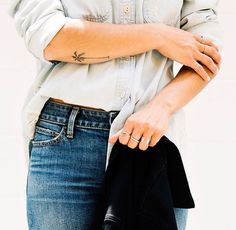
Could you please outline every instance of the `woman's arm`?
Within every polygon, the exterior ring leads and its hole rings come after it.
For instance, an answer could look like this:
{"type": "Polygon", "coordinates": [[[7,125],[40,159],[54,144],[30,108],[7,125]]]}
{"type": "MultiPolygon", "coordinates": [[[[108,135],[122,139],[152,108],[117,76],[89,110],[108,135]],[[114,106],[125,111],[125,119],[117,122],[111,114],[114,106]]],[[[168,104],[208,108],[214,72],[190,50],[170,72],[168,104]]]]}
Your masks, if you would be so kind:
{"type": "Polygon", "coordinates": [[[192,68],[204,79],[209,78],[202,65],[207,66],[213,73],[217,72],[217,68],[213,61],[217,61],[219,56],[212,43],[207,43],[207,52],[203,55],[201,53],[204,49],[201,39],[188,32],[159,23],[132,24],[128,25],[92,22],[79,19],[75,19],[65,16],[63,5],[60,0],[13,0],[9,13],[14,19],[18,33],[24,38],[27,49],[38,59],[50,65],[55,61],[59,61],[79,63],[92,63],[106,61],[112,58],[138,54],[153,49],[155,49],[165,56],[192,68]]]}
{"type": "MultiPolygon", "coordinates": [[[[154,146],[160,139],[165,133],[168,127],[170,118],[177,110],[185,105],[195,97],[208,83],[200,78],[198,74],[189,67],[183,66],[176,77],[171,81],[163,88],[159,92],[153,99],[146,104],[138,111],[132,114],[126,121],[123,128],[109,138],[109,142],[114,144],[119,138],[121,144],[127,145],[131,148],[135,148],[138,144],[141,150],[146,150],[150,146],[154,146]],[[146,140],[143,142],[138,143],[131,139],[130,139],[129,135],[123,135],[121,131],[125,131],[131,134],[134,138],[139,139],[143,136],[146,140]],[[145,142],[150,138],[150,143],[148,144],[145,142]]],[[[205,66],[205,69],[211,77],[211,80],[215,76],[205,66]]]]}
{"type": "MultiPolygon", "coordinates": [[[[154,107],[155,105],[159,106],[163,106],[167,112],[171,115],[184,106],[194,98],[207,84],[207,82],[202,80],[203,79],[199,78],[198,74],[191,69],[191,68],[184,66],[183,66],[175,78],[170,82],[162,89],[160,91],[151,101],[150,103],[153,103],[154,107]]],[[[216,76],[213,74],[205,67],[205,68],[209,75],[213,78],[216,76]]]]}
{"type": "Polygon", "coordinates": [[[118,24],[102,23],[92,22],[80,19],[70,19],[56,35],[45,49],[44,54],[47,60],[51,60],[84,64],[89,64],[102,62],[123,56],[139,54],[150,50],[155,49],[165,56],[171,59],[179,62],[192,68],[205,80],[209,79],[208,75],[201,64],[207,66],[212,72],[216,74],[218,70],[216,63],[219,63],[220,57],[216,45],[209,40],[205,40],[205,49],[200,38],[180,29],[168,26],[161,23],[135,24],[126,25],[118,24]],[[205,54],[200,53],[204,48],[205,54]]]}
{"type": "Polygon", "coordinates": [[[155,24],[132,24],[128,25],[92,22],[81,19],[72,19],[66,23],[63,27],[44,50],[45,58],[49,60],[55,60],[74,63],[85,64],[90,64],[102,62],[124,56],[135,55],[154,49],[157,45],[157,33],[155,24]]]}
{"type": "MultiPolygon", "coordinates": [[[[132,148],[136,148],[138,145],[140,150],[146,150],[150,146],[155,146],[156,144],[165,133],[169,125],[169,121],[172,115],[189,102],[204,89],[208,82],[204,81],[194,70],[186,66],[183,66],[175,78],[171,81],[163,88],[146,104],[138,111],[132,114],[126,121],[123,128],[109,138],[109,142],[113,144],[119,139],[119,142],[132,148]],[[123,134],[121,133],[124,131],[131,134],[134,138],[139,139],[144,138],[144,141],[138,143],[132,139],[131,139],[129,135],[123,134]],[[147,143],[148,139],[151,142],[147,143]]],[[[212,80],[216,75],[211,72],[204,66],[206,72],[208,73],[212,80]]],[[[218,66],[219,69],[220,62],[218,66]]]]}
{"type": "MultiPolygon", "coordinates": [[[[171,115],[186,104],[194,97],[208,84],[198,77],[199,71],[195,72],[185,65],[174,79],[161,90],[150,102],[145,105],[138,111],[132,114],[126,121],[123,128],[109,138],[109,142],[114,143],[118,140],[123,144],[127,145],[132,148],[139,146],[140,149],[145,150],[150,146],[154,146],[164,134],[167,129],[171,115]],[[136,139],[144,138],[144,141],[137,142],[128,135],[121,133],[124,131],[131,134],[136,139]],[[150,143],[146,142],[151,139],[150,143]]],[[[181,11],[181,29],[196,35],[204,35],[204,44],[209,41],[218,44],[217,52],[218,59],[213,58],[219,70],[220,58],[219,51],[222,47],[221,36],[221,31],[217,15],[217,10],[218,0],[207,1],[201,0],[190,1],[184,0],[183,3],[183,7],[181,11]]],[[[203,67],[211,78],[217,74],[209,71],[209,65],[202,64],[206,65],[203,67]]],[[[206,46],[203,50],[203,55],[208,54],[209,50],[213,51],[212,47],[206,46]]],[[[162,53],[166,52],[166,44],[161,47],[162,53]]],[[[196,55],[208,58],[201,55],[197,50],[196,55]]],[[[168,40],[172,39],[168,32],[168,40]]],[[[176,36],[172,36],[175,40],[182,40],[180,39],[176,39],[176,36]]],[[[168,44],[175,44],[173,41],[168,44]]],[[[210,63],[213,60],[209,60],[210,63]]]]}

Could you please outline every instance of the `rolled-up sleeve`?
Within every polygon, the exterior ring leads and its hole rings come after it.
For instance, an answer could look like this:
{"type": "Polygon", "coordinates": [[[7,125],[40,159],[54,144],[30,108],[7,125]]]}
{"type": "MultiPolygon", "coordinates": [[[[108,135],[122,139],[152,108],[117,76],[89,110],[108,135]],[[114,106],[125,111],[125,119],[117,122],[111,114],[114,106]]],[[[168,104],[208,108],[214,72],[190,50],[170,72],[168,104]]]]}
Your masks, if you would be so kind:
{"type": "Polygon", "coordinates": [[[70,18],[65,16],[64,10],[60,0],[13,0],[10,5],[9,12],[8,10],[9,15],[13,17],[15,22],[16,29],[19,35],[24,38],[25,43],[28,50],[37,58],[50,65],[54,63],[45,59],[44,54],[44,50],[53,38],[64,25],[70,18]]]}
{"type": "Polygon", "coordinates": [[[218,11],[217,9],[219,1],[217,0],[185,0],[183,4],[182,10],[181,13],[181,23],[180,25],[181,29],[191,32],[198,35],[202,35],[206,38],[210,39],[214,42],[219,46],[221,51],[223,45],[222,38],[222,33],[220,25],[218,18],[218,11]]]}

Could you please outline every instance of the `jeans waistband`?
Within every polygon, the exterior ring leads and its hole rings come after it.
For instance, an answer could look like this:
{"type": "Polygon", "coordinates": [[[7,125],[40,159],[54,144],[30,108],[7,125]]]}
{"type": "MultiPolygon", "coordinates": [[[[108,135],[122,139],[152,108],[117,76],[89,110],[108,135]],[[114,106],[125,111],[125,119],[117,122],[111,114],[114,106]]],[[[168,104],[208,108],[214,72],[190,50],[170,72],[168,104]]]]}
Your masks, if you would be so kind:
{"type": "Polygon", "coordinates": [[[45,104],[39,116],[40,120],[47,120],[59,124],[67,125],[68,129],[68,136],[73,135],[72,131],[74,127],[79,127],[92,128],[109,130],[112,122],[120,111],[108,111],[98,110],[91,108],[86,108],[78,105],[78,106],[71,105],[64,103],[52,101],[49,99],[45,104]]]}

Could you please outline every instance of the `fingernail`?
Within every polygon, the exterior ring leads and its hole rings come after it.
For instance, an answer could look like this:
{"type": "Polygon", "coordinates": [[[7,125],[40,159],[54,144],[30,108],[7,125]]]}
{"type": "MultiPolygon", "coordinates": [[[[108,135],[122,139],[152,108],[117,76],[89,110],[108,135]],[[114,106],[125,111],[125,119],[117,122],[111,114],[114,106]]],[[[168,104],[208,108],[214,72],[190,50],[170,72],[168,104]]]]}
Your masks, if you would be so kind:
{"type": "Polygon", "coordinates": [[[207,81],[210,81],[211,79],[208,75],[207,77],[207,81]]]}

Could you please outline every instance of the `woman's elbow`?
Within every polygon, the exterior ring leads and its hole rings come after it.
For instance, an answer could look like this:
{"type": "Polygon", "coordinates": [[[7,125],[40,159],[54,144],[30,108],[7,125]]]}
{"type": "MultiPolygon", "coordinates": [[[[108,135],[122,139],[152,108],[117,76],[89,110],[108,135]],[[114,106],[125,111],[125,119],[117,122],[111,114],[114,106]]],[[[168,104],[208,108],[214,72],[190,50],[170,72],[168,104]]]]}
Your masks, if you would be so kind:
{"type": "Polygon", "coordinates": [[[55,47],[54,49],[53,44],[49,43],[46,47],[43,52],[44,56],[45,59],[49,61],[54,60],[56,60],[56,56],[57,56],[55,51],[55,47]]]}

